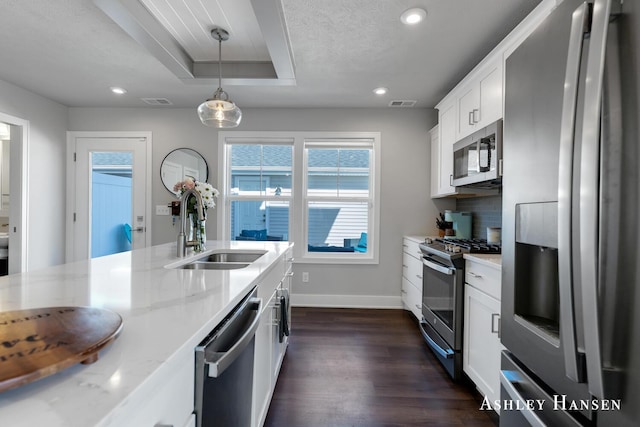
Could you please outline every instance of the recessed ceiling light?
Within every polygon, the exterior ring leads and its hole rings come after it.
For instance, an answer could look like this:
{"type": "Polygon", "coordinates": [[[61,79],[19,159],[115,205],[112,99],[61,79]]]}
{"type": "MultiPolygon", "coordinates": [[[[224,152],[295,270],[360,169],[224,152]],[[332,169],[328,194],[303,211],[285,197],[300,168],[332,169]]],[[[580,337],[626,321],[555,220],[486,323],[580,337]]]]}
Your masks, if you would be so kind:
{"type": "Polygon", "coordinates": [[[420,8],[412,8],[405,11],[401,14],[400,18],[403,23],[407,25],[414,25],[422,21],[426,18],[427,13],[424,9],[420,8]]]}
{"type": "Polygon", "coordinates": [[[119,87],[111,87],[110,89],[112,93],[120,95],[127,93],[128,92],[124,89],[119,87]]]}
{"type": "Polygon", "coordinates": [[[379,87],[373,90],[373,92],[377,95],[383,95],[387,93],[388,91],[389,90],[385,87],[379,87]]]}

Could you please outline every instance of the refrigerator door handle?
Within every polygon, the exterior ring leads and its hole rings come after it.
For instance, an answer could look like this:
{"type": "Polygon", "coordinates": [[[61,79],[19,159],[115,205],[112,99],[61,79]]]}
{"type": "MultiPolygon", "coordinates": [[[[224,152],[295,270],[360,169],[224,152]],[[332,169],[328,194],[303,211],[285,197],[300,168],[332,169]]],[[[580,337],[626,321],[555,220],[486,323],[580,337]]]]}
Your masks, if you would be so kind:
{"type": "Polygon", "coordinates": [[[560,137],[558,195],[558,261],[560,312],[560,333],[562,341],[566,376],[577,382],[583,381],[578,370],[575,321],[572,286],[572,189],[576,107],[580,66],[584,34],[588,29],[588,5],[585,1],[573,12],[568,49],[568,58],[566,66],[560,137]]]}
{"type": "Polygon", "coordinates": [[[580,254],[582,294],[584,335],[584,342],[589,390],[594,397],[604,399],[604,394],[600,340],[598,293],[598,251],[599,197],[600,133],[602,95],[604,66],[611,0],[595,0],[593,7],[593,14],[586,76],[580,169],[580,237],[581,247],[580,254]]]}

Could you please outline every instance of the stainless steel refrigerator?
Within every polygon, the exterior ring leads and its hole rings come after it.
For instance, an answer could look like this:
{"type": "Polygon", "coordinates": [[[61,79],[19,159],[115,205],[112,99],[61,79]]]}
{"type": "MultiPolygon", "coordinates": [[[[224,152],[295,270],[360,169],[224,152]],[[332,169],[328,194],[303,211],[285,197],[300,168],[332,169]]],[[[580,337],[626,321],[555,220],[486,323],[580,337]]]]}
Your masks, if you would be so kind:
{"type": "Polygon", "coordinates": [[[587,425],[626,427],[640,425],[640,205],[639,180],[640,158],[640,0],[596,0],[592,3],[564,0],[549,16],[506,60],[503,157],[502,342],[505,347],[501,363],[501,427],[587,425]]]}

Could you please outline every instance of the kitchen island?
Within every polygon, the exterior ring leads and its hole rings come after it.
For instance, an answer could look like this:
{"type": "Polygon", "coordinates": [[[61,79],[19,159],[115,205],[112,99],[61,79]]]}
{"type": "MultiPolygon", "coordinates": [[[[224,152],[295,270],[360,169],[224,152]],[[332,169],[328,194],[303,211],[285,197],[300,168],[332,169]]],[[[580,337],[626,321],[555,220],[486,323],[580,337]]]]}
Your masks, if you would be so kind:
{"type": "MultiPolygon", "coordinates": [[[[258,297],[263,298],[266,308],[276,286],[281,285],[290,266],[290,242],[226,242],[208,241],[206,253],[232,249],[265,250],[265,254],[245,268],[233,270],[191,270],[165,267],[177,262],[175,243],[162,245],[0,278],[0,311],[60,306],[87,306],[112,310],[123,318],[123,328],[118,338],[100,352],[97,362],[87,365],[75,365],[59,373],[20,387],[0,393],[0,419],[3,425],[20,426],[152,426],[156,424],[191,425],[194,394],[194,348],[234,307],[252,289],[258,285],[258,297]]],[[[265,416],[258,407],[257,424],[261,424],[265,416]]],[[[185,258],[199,258],[203,253],[185,258]]],[[[273,391],[269,388],[267,404],[273,391]]]]}

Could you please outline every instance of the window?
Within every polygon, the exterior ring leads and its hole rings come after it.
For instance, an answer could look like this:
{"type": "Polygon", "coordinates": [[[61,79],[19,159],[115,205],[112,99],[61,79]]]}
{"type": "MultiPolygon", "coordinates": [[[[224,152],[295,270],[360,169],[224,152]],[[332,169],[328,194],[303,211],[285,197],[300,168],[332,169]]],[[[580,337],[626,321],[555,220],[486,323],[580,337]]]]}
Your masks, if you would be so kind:
{"type": "Polygon", "coordinates": [[[229,144],[227,151],[230,160],[228,198],[230,204],[229,223],[231,240],[289,240],[289,226],[292,174],[292,145],[240,144],[229,144]]]}
{"type": "Polygon", "coordinates": [[[219,216],[220,236],[234,240],[290,240],[295,242],[296,258],[307,262],[376,263],[378,258],[377,246],[379,201],[378,157],[379,133],[346,132],[316,133],[295,133],[221,132],[221,197],[224,201],[224,214],[219,216]]]}

